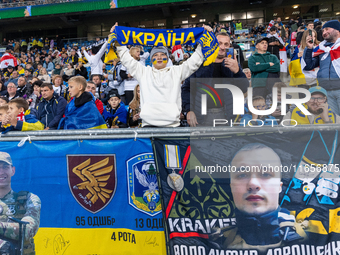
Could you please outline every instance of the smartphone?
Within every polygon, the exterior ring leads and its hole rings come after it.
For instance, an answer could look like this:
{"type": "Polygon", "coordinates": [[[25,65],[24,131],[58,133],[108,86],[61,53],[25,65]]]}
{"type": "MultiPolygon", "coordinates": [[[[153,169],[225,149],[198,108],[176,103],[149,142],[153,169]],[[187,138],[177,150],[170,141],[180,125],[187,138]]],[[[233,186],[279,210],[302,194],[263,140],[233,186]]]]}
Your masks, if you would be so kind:
{"type": "Polygon", "coordinates": [[[313,39],[312,31],[313,30],[309,29],[309,34],[312,38],[312,39],[308,42],[313,43],[313,39]]]}
{"type": "Polygon", "coordinates": [[[234,59],[234,48],[232,47],[230,48],[226,48],[226,56],[227,58],[231,58],[234,59]]]}
{"type": "MultiPolygon", "coordinates": [[[[317,114],[319,114],[323,113],[323,109],[321,108],[317,110],[317,114]]],[[[328,100],[326,99],[324,103],[327,103],[328,100]]]]}

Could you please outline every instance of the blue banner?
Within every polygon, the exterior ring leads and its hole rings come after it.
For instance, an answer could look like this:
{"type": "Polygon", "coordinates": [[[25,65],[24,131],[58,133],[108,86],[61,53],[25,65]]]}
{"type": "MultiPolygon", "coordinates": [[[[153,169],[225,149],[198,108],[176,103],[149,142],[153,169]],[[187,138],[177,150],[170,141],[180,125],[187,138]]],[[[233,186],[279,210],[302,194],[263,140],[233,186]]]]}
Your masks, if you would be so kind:
{"type": "Polygon", "coordinates": [[[39,196],[41,202],[40,226],[35,238],[36,254],[106,254],[109,249],[111,254],[165,254],[165,244],[161,208],[154,161],[150,139],[139,139],[135,141],[127,140],[91,140],[26,142],[23,147],[18,147],[16,142],[1,142],[1,151],[9,153],[12,159],[15,173],[11,181],[14,192],[27,191],[39,196]],[[53,253],[56,249],[60,252],[53,253]]]}

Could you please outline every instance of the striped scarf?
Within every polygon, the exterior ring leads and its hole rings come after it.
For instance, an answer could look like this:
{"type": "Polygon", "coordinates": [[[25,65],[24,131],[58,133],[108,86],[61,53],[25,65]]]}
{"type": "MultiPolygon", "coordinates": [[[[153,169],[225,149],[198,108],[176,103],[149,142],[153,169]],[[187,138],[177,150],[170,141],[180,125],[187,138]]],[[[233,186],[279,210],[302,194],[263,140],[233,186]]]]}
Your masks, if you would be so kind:
{"type": "Polygon", "coordinates": [[[332,64],[339,78],[340,78],[340,38],[338,38],[336,42],[331,47],[329,46],[325,46],[326,41],[325,40],[320,43],[319,45],[319,49],[315,52],[313,53],[313,57],[320,56],[318,55],[324,54],[321,59],[322,60],[323,60],[328,57],[329,53],[330,55],[332,64]]]}
{"type": "MultiPolygon", "coordinates": [[[[291,125],[295,125],[295,122],[292,120],[295,120],[296,121],[298,125],[308,124],[325,124],[319,114],[314,120],[313,123],[310,123],[308,116],[307,116],[301,112],[301,111],[297,106],[293,111],[291,117],[291,125]]],[[[330,119],[331,119],[333,123],[336,123],[336,119],[335,114],[330,110],[332,109],[328,108],[328,115],[330,119]]],[[[308,109],[308,106],[305,104],[303,104],[306,109],[308,109]]]]}

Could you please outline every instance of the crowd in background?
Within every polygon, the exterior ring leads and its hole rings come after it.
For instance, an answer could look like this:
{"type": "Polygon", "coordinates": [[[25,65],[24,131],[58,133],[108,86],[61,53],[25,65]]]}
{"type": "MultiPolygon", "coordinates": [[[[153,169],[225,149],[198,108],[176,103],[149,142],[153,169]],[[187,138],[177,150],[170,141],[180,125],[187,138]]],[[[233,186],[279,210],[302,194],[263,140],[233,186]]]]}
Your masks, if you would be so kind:
{"type": "MultiPolygon", "coordinates": [[[[118,55],[108,61],[105,59],[106,41],[99,38],[87,48],[88,44],[76,44],[67,45],[57,36],[52,39],[34,38],[3,41],[2,45],[7,48],[0,64],[7,63],[0,75],[0,119],[2,132],[17,130],[94,128],[83,124],[77,117],[71,125],[64,124],[72,118],[67,115],[79,107],[78,96],[83,94],[86,102],[92,101],[96,108],[87,108],[100,114],[95,125],[98,128],[142,127],[140,94],[142,89],[138,80],[131,75],[132,71],[123,65],[118,55]],[[12,113],[9,103],[14,101],[19,112],[12,113]],[[14,120],[11,125],[11,119],[21,119],[22,123],[18,125],[14,120]],[[72,90],[76,87],[80,90],[76,93],[72,90]],[[28,120],[33,124],[25,125],[28,120]]],[[[235,82],[245,93],[248,86],[254,87],[253,104],[258,109],[266,109],[272,106],[272,87],[278,88],[278,101],[281,102],[281,88],[288,86],[280,80],[280,58],[279,51],[288,43],[294,51],[290,59],[299,61],[297,68],[290,70],[291,77],[289,85],[305,88],[318,95],[308,106],[309,110],[315,108],[313,120],[301,117],[297,124],[339,123],[340,99],[336,94],[339,90],[338,66],[330,67],[328,80],[335,79],[338,86],[322,80],[327,77],[321,75],[322,63],[312,55],[320,42],[332,42],[331,46],[338,45],[340,36],[340,24],[338,20],[323,22],[317,19],[312,22],[303,22],[301,18],[290,20],[285,26],[278,17],[267,26],[248,27],[248,35],[234,33],[246,27],[239,20],[224,24],[216,22],[208,24],[217,36],[220,46],[220,58],[208,69],[200,68],[190,77],[220,77],[235,78],[235,82]],[[238,44],[233,41],[244,36],[251,38],[256,51],[248,60],[248,68],[244,68],[244,55],[238,44]],[[228,59],[225,51],[229,48],[237,49],[234,59],[228,59]],[[303,75],[303,81],[299,83],[294,78],[303,75]],[[324,111],[319,113],[321,107],[324,111]]],[[[188,80],[182,80],[182,92],[180,96],[182,101],[181,126],[196,126],[206,122],[197,118],[193,109],[193,99],[190,95],[190,85],[188,80]]],[[[195,47],[182,44],[180,57],[172,48],[166,49],[169,59],[167,67],[182,65],[195,53],[195,47]]],[[[277,125],[283,120],[280,107],[270,116],[258,116],[251,113],[245,103],[246,112],[244,116],[236,116],[229,114],[228,118],[238,121],[245,120],[252,120],[253,125],[261,124],[263,120],[274,118],[277,125]]],[[[128,45],[129,53],[134,60],[145,66],[152,66],[151,60],[152,47],[128,45]]],[[[227,96],[222,99],[229,107],[232,101],[227,96]]],[[[292,106],[288,111],[294,118],[296,109],[292,106]]],[[[208,108],[215,108],[208,100],[208,108]]]]}
{"type": "Polygon", "coordinates": [[[24,6],[37,5],[50,4],[67,2],[81,1],[79,0],[0,0],[0,8],[6,8],[24,6]]]}

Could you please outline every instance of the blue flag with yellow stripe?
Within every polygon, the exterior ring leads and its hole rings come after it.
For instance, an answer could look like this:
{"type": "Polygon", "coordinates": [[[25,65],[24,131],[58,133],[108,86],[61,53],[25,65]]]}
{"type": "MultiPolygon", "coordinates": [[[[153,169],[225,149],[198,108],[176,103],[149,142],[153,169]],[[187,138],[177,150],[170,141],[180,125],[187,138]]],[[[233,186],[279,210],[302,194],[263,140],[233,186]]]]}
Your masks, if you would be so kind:
{"type": "Polygon", "coordinates": [[[93,100],[90,101],[79,107],[75,107],[74,99],[70,101],[65,110],[65,117],[61,119],[59,124],[58,129],[106,129],[107,127],[105,122],[102,116],[98,110],[93,100]]]}

